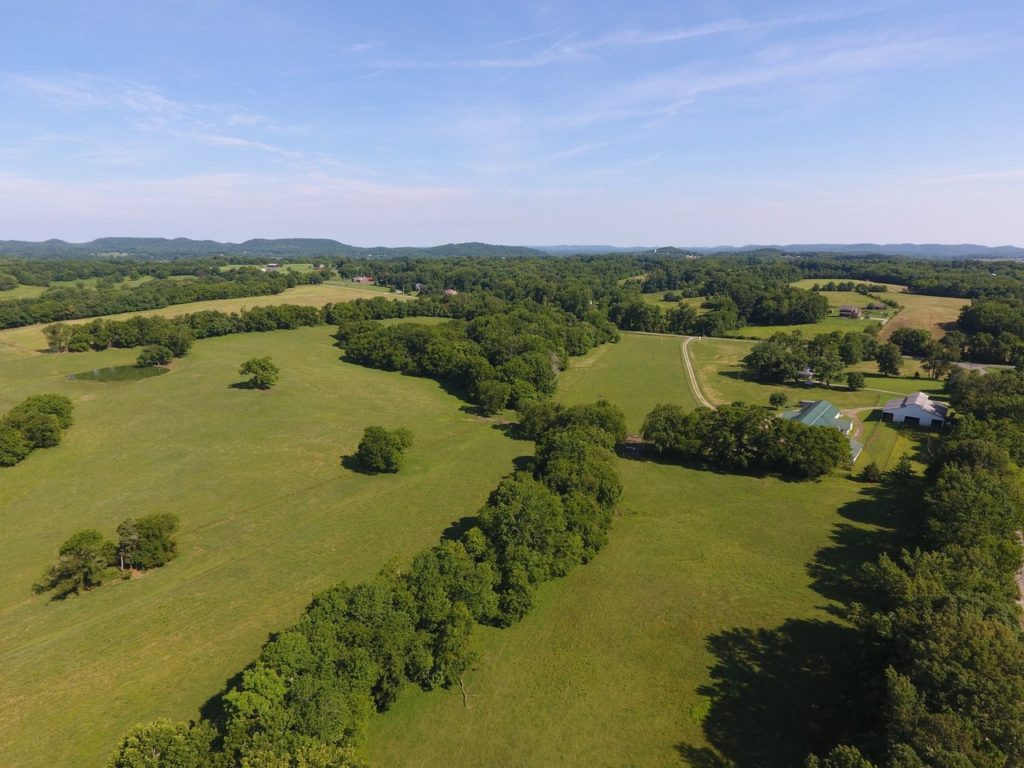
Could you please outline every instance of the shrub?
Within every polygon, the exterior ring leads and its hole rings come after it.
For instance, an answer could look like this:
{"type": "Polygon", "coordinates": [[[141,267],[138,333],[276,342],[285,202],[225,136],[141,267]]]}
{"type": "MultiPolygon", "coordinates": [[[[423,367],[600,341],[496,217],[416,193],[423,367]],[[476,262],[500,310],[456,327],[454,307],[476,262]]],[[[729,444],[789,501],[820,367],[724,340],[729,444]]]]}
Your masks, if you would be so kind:
{"type": "Polygon", "coordinates": [[[864,374],[859,372],[851,372],[847,374],[847,384],[850,389],[856,391],[864,388],[866,381],[864,374]]]}

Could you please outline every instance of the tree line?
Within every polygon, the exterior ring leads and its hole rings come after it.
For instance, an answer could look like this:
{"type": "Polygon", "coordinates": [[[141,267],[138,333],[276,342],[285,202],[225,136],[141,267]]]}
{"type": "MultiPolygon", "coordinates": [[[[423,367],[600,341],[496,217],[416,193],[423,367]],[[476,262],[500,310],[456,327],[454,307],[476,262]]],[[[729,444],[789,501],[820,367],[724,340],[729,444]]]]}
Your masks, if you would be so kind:
{"type": "Polygon", "coordinates": [[[59,444],[63,433],[73,422],[71,400],[64,396],[55,394],[41,394],[28,397],[0,418],[0,467],[11,467],[23,460],[35,449],[52,447],[59,444]]]}
{"type": "Polygon", "coordinates": [[[779,417],[770,410],[761,406],[733,403],[714,410],[701,408],[688,412],[679,405],[659,404],[645,418],[642,431],[644,439],[660,454],[685,460],[705,463],[728,470],[770,472],[801,479],[812,479],[827,474],[837,467],[849,465],[852,459],[850,443],[838,429],[821,426],[811,426],[779,417]]]}
{"type": "Polygon", "coordinates": [[[167,306],[200,301],[277,294],[302,282],[322,281],[322,277],[315,272],[305,277],[292,272],[263,272],[254,268],[240,268],[235,270],[212,273],[186,280],[157,279],[134,286],[100,286],[94,289],[82,287],[52,288],[41,296],[0,302],[0,328],[9,328],[39,323],[50,323],[66,320],[162,308],[167,306]]]}
{"type": "Polygon", "coordinates": [[[812,757],[810,768],[909,768],[940,767],[1007,768],[1024,764],[1024,648],[1017,576],[1022,564],[1020,532],[1024,525],[1024,484],[1020,464],[1024,450],[1024,374],[1013,371],[988,374],[956,373],[950,379],[951,399],[957,410],[956,422],[934,451],[924,478],[904,490],[910,498],[904,507],[917,520],[911,545],[867,565],[864,571],[870,602],[854,606],[847,615],[862,636],[867,663],[862,673],[875,683],[866,687],[864,709],[876,713],[877,726],[824,758],[812,757]]]}
{"type": "Polygon", "coordinates": [[[126,735],[110,759],[111,768],[158,764],[178,768],[278,765],[330,768],[361,765],[354,750],[371,714],[389,709],[408,685],[429,689],[455,685],[474,660],[469,641],[476,624],[509,626],[530,611],[538,584],[563,575],[595,555],[604,543],[622,489],[614,469],[612,447],[625,428],[622,414],[606,403],[565,409],[551,406],[542,419],[537,412],[530,429],[540,429],[532,469],[518,471],[500,481],[466,533],[418,553],[408,568],[387,567],[367,582],[336,585],[316,595],[296,624],[272,635],[257,658],[223,696],[223,717],[185,724],[162,720],[137,726],[126,735]]]}

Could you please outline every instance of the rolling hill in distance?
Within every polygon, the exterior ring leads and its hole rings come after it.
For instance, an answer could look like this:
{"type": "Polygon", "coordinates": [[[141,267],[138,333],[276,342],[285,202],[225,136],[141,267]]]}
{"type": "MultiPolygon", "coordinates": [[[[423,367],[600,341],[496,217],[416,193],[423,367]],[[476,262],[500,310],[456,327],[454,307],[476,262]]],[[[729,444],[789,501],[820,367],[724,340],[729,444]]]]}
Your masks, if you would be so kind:
{"type": "Polygon", "coordinates": [[[790,254],[821,253],[897,256],[948,259],[957,258],[1024,259],[1024,248],[1009,245],[989,246],[970,244],[880,244],[870,243],[840,244],[832,243],[810,244],[677,247],[590,245],[560,245],[540,246],[497,245],[479,242],[455,243],[425,247],[365,247],[346,244],[333,239],[307,238],[252,239],[237,243],[179,238],[105,237],[82,243],[75,243],[54,239],[39,241],[0,240],[0,257],[27,258],[91,258],[128,257],[158,259],[216,256],[266,258],[325,258],[338,257],[361,258],[394,258],[436,256],[500,257],[511,258],[527,256],[632,253],[666,250],[694,254],[731,253],[772,250],[790,254]]]}

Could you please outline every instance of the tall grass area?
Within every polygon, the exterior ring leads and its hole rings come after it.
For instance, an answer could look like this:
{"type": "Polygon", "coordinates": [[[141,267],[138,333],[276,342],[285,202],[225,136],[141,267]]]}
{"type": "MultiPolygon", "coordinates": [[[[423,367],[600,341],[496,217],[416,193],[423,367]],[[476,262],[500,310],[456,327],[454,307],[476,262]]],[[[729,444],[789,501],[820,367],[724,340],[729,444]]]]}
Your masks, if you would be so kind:
{"type": "Polygon", "coordinates": [[[18,357],[1,363],[3,410],[31,393],[58,392],[74,399],[76,420],[59,447],[37,451],[16,467],[0,470],[1,559],[6,574],[0,585],[0,766],[98,766],[130,725],[163,716],[187,720],[255,656],[270,632],[295,622],[312,593],[342,580],[365,579],[392,558],[401,564],[432,543],[454,521],[477,510],[517,456],[533,449],[463,409],[462,402],[429,381],[342,363],[326,327],[204,339],[166,375],[140,381],[112,383],[68,380],[67,375],[92,368],[132,363],[138,350],[18,357]],[[180,556],[166,567],[56,603],[30,591],[69,534],[93,526],[110,536],[125,517],[170,511],[181,517],[180,556]],[[412,429],[415,441],[401,474],[367,477],[342,468],[339,457],[353,452],[365,426],[372,424],[412,429]],[[269,392],[233,389],[242,360],[269,354],[281,369],[281,382],[269,392]]]}
{"type": "MultiPolygon", "coordinates": [[[[372,720],[367,751],[374,765],[431,768],[491,765],[511,766],[729,766],[745,747],[744,739],[764,740],[766,727],[745,714],[732,722],[707,687],[737,660],[722,655],[721,647],[734,632],[770,631],[788,621],[842,633],[827,611],[830,602],[808,569],[839,533],[848,536],[873,527],[852,510],[865,503],[863,486],[835,476],[816,483],[789,483],[776,479],[719,474],[671,465],[622,459],[618,468],[625,486],[622,515],[615,521],[609,544],[592,563],[544,587],[536,610],[510,629],[478,633],[478,668],[465,675],[466,703],[459,691],[408,694],[389,712],[372,720]]],[[[778,749],[772,761],[746,764],[800,765],[807,749],[799,722],[791,722],[789,753],[778,749]]],[[[768,702],[752,691],[751,710],[800,711],[801,702],[778,697],[768,702]]],[[[764,721],[774,728],[780,723],[778,713],[764,721]]],[[[794,686],[792,697],[807,694],[794,686]]]]}

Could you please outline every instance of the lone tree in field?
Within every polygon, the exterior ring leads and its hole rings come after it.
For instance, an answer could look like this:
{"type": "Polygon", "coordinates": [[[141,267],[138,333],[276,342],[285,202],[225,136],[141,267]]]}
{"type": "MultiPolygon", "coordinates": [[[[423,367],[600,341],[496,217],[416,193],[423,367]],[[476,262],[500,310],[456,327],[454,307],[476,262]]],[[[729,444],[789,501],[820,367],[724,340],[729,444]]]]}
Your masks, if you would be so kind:
{"type": "Polygon", "coordinates": [[[355,457],[365,469],[375,472],[395,472],[399,470],[403,453],[412,445],[412,434],[409,430],[402,428],[394,430],[388,430],[380,426],[370,426],[365,429],[363,437],[359,444],[355,457]]]}
{"type": "Polygon", "coordinates": [[[849,372],[847,375],[847,384],[850,389],[856,391],[863,389],[866,383],[866,379],[863,373],[859,372],[849,372]]]}
{"type": "Polygon", "coordinates": [[[280,374],[278,367],[273,363],[271,357],[255,357],[243,363],[239,370],[239,375],[250,376],[247,383],[251,387],[261,389],[268,389],[277,383],[280,374]]]}
{"type": "Polygon", "coordinates": [[[772,408],[782,408],[788,403],[788,395],[783,392],[774,392],[769,395],[769,403],[772,408]]]}

